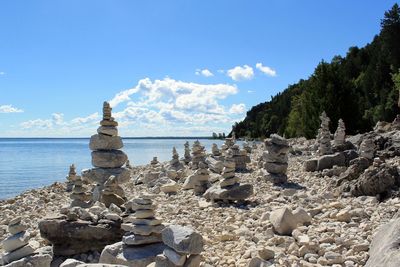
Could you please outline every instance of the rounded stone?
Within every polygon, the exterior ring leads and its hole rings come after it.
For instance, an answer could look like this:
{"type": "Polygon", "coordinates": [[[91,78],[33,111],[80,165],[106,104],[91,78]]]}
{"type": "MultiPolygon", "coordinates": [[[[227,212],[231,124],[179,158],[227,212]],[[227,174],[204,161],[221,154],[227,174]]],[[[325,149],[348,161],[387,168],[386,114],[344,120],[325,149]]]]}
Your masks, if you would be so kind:
{"type": "Polygon", "coordinates": [[[121,137],[117,136],[112,136],[101,134],[94,134],[96,135],[92,135],[90,140],[89,147],[92,150],[108,150],[119,149],[123,147],[123,143],[121,137]]]}
{"type": "Polygon", "coordinates": [[[92,165],[96,167],[103,168],[118,168],[123,166],[127,160],[128,159],[126,154],[122,151],[118,150],[113,150],[109,151],[94,151],[91,153],[92,157],[92,165]]]}

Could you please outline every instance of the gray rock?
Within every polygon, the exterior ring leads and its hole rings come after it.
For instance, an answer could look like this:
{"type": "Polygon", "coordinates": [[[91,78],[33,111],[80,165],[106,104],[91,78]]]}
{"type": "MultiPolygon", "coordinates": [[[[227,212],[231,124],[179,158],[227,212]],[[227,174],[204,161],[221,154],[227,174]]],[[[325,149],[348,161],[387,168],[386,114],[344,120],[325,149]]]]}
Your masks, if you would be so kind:
{"type": "Polygon", "coordinates": [[[66,260],[58,267],[75,267],[79,265],[84,264],[84,262],[80,261],[79,261],[71,258],[66,260]]]}
{"type": "Polygon", "coordinates": [[[298,222],[296,218],[288,208],[281,208],[271,212],[270,216],[270,220],[274,228],[275,232],[282,235],[291,235],[292,231],[297,227],[298,222]]]}
{"type": "Polygon", "coordinates": [[[109,150],[116,149],[114,150],[120,149],[124,146],[123,145],[121,137],[117,136],[112,136],[101,134],[94,134],[96,135],[92,135],[90,140],[89,147],[92,150],[109,150]]]}
{"type": "Polygon", "coordinates": [[[145,267],[151,263],[155,261],[157,255],[162,253],[166,247],[163,243],[159,243],[137,246],[127,246],[121,242],[119,242],[114,244],[106,246],[103,250],[101,254],[99,262],[109,264],[120,264],[125,266],[134,267],[145,267]]]}
{"type": "Polygon", "coordinates": [[[92,183],[104,184],[111,175],[115,176],[118,184],[122,184],[128,182],[130,179],[131,172],[129,169],[125,168],[109,168],[105,169],[101,168],[95,168],[91,169],[87,169],[82,171],[82,176],[84,180],[89,182],[92,183]]]}
{"type": "Polygon", "coordinates": [[[366,267],[374,267],[379,266],[392,267],[396,267],[400,266],[400,217],[381,226],[377,232],[374,236],[371,243],[369,251],[369,258],[365,266],[366,267]]]}
{"type": "Polygon", "coordinates": [[[30,237],[30,233],[26,231],[24,231],[11,236],[3,240],[2,244],[3,248],[6,252],[10,252],[15,250],[28,244],[30,237]]]}
{"type": "Polygon", "coordinates": [[[203,196],[208,199],[211,200],[233,200],[231,201],[239,200],[243,200],[253,195],[253,186],[250,184],[241,184],[239,185],[237,184],[230,187],[225,188],[221,188],[218,184],[215,184],[206,191],[203,196]]]}
{"type": "Polygon", "coordinates": [[[112,136],[117,136],[118,134],[118,129],[116,127],[108,126],[100,126],[97,130],[98,133],[101,134],[112,136]]]}
{"type": "Polygon", "coordinates": [[[42,254],[38,253],[40,254],[36,254],[22,258],[22,259],[14,261],[9,264],[8,264],[3,267],[28,267],[26,266],[33,267],[50,267],[51,265],[52,260],[52,256],[48,254],[42,254]]]}
{"type": "Polygon", "coordinates": [[[169,247],[180,253],[191,254],[200,254],[203,250],[204,243],[201,235],[197,233],[191,228],[177,225],[171,225],[165,228],[162,232],[162,238],[164,243],[169,247]]]}
{"type": "Polygon", "coordinates": [[[304,162],[304,170],[309,172],[313,172],[317,170],[318,160],[319,159],[309,159],[304,162]]]}
{"type": "Polygon", "coordinates": [[[112,150],[108,151],[94,151],[91,153],[92,157],[92,165],[96,167],[103,168],[119,168],[123,166],[127,160],[128,159],[126,154],[122,151],[118,150],[112,150]]]}
{"type": "Polygon", "coordinates": [[[262,258],[255,257],[257,258],[252,258],[250,262],[249,263],[248,267],[265,267],[272,266],[272,263],[269,262],[261,259],[262,258]]]}
{"type": "Polygon", "coordinates": [[[321,156],[318,160],[317,169],[318,171],[326,169],[331,169],[334,165],[339,166],[345,166],[345,164],[346,160],[343,152],[339,152],[332,155],[325,155],[321,156]]]}
{"type": "Polygon", "coordinates": [[[36,250],[39,246],[39,244],[37,242],[33,241],[28,244],[15,250],[2,255],[2,258],[3,264],[7,264],[21,259],[30,255],[34,254],[35,248],[36,250]]]}

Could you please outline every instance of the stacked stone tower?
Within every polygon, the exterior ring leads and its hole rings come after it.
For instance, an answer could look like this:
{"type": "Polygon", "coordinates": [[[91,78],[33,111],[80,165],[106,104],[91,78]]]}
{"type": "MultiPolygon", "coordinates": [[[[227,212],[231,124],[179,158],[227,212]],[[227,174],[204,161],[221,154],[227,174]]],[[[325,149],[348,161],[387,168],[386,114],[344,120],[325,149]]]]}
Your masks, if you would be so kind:
{"type": "Polygon", "coordinates": [[[120,150],[123,146],[122,138],[118,136],[118,130],[117,128],[118,124],[111,115],[112,108],[110,106],[108,102],[104,102],[103,107],[103,119],[100,123],[100,126],[97,130],[98,134],[96,134],[91,137],[89,146],[92,151],[92,164],[94,168],[82,172],[83,178],[92,183],[97,183],[93,193],[93,201],[101,201],[105,182],[112,176],[114,176],[114,182],[121,184],[130,180],[130,169],[123,167],[127,160],[127,156],[124,152],[120,150]]]}
{"type": "Polygon", "coordinates": [[[83,182],[80,176],[76,176],[78,177],[74,180],[74,183],[70,197],[72,201],[70,205],[72,207],[79,207],[86,208],[90,206],[91,204],[91,200],[92,196],[91,193],[88,193],[83,185],[83,182]]]}
{"type": "Polygon", "coordinates": [[[287,176],[286,174],[288,166],[288,155],[289,147],[288,143],[286,139],[276,134],[272,134],[269,139],[265,139],[265,145],[266,151],[263,152],[264,168],[266,170],[265,177],[267,180],[275,184],[278,184],[287,182],[287,176]]]}
{"type": "Polygon", "coordinates": [[[192,149],[192,154],[191,169],[198,169],[198,166],[200,162],[205,162],[205,150],[204,145],[203,147],[197,139],[193,144],[192,149]]]}
{"type": "Polygon", "coordinates": [[[318,147],[317,154],[319,155],[323,155],[332,154],[331,141],[329,126],[330,120],[329,118],[324,111],[321,115],[320,117],[321,123],[320,128],[318,131],[317,141],[318,147]]]}
{"type": "Polygon", "coordinates": [[[192,160],[190,152],[190,146],[188,141],[186,141],[184,145],[184,156],[183,160],[186,165],[188,165],[191,161],[192,160]]]}
{"type": "Polygon", "coordinates": [[[74,185],[74,183],[78,178],[76,171],[75,165],[73,164],[72,164],[69,169],[69,173],[67,177],[66,176],[67,182],[66,191],[69,192],[71,192],[74,185]]]}
{"type": "Polygon", "coordinates": [[[342,119],[339,119],[338,124],[337,130],[335,131],[334,136],[334,142],[335,146],[339,146],[344,145],[345,141],[345,129],[346,131],[345,125],[342,119]]]}

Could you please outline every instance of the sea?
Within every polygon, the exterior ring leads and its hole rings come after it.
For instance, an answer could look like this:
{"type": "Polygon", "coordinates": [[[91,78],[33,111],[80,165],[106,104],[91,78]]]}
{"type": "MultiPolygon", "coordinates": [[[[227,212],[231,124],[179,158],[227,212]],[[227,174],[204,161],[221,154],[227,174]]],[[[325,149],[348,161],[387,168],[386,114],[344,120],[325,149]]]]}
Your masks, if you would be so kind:
{"type": "MultiPolygon", "coordinates": [[[[49,185],[55,182],[60,182],[65,181],[71,164],[75,164],[79,173],[82,169],[91,168],[91,152],[89,149],[89,138],[0,138],[0,199],[5,199],[13,197],[27,190],[49,185]]],[[[123,138],[124,146],[122,150],[127,154],[131,165],[135,166],[148,164],[154,156],[158,157],[159,161],[167,161],[171,159],[172,155],[172,148],[175,146],[181,158],[183,157],[184,147],[184,143],[187,141],[192,145],[196,138],[123,138]]],[[[223,144],[223,140],[205,139],[198,139],[208,152],[210,152],[212,144],[216,143],[219,147],[223,144]]]]}

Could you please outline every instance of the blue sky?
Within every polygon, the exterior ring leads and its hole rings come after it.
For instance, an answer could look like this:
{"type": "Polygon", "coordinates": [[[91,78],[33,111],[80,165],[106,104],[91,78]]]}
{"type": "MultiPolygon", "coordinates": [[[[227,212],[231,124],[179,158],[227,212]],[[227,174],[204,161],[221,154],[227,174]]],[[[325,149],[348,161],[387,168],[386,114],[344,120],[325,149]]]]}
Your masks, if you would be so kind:
{"type": "Polygon", "coordinates": [[[103,100],[109,100],[114,107],[115,117],[120,123],[120,135],[125,136],[202,136],[217,132],[229,132],[233,123],[244,118],[246,111],[254,105],[264,101],[302,78],[307,78],[322,59],[329,61],[335,55],[344,55],[350,46],[364,46],[378,33],[383,15],[396,1],[372,0],[238,1],[234,0],[170,1],[107,1],[101,0],[37,1],[5,0],[0,2],[0,137],[86,137],[94,133],[99,120],[103,100]]]}

